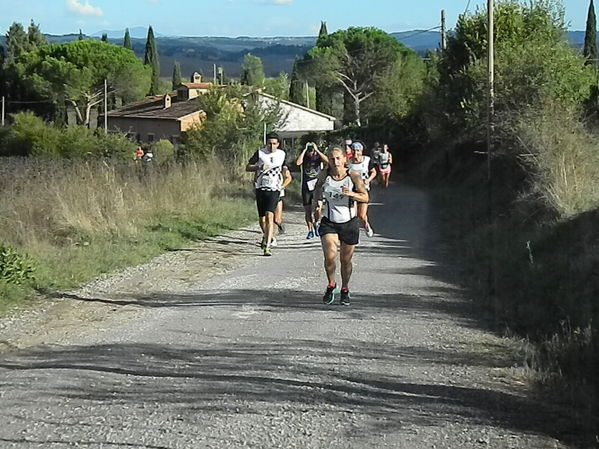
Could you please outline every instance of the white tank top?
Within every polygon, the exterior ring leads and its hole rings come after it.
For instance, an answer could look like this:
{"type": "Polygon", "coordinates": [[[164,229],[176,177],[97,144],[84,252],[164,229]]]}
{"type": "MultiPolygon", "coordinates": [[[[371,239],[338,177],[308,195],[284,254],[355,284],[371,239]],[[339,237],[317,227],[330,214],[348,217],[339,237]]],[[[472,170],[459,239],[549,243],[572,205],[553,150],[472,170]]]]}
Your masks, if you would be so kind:
{"type": "MultiPolygon", "coordinates": [[[[370,174],[369,169],[370,161],[370,157],[364,155],[362,162],[358,163],[352,163],[349,165],[349,169],[355,171],[359,173],[362,180],[366,180],[370,174]]],[[[369,189],[369,185],[365,185],[366,189],[369,189]]]]}
{"type": "Polygon", "coordinates": [[[323,194],[324,206],[323,215],[330,221],[336,223],[345,223],[352,219],[355,215],[354,200],[342,193],[342,187],[346,186],[350,191],[354,191],[354,183],[348,173],[342,180],[334,180],[329,174],[326,178],[323,184],[323,194]]]}

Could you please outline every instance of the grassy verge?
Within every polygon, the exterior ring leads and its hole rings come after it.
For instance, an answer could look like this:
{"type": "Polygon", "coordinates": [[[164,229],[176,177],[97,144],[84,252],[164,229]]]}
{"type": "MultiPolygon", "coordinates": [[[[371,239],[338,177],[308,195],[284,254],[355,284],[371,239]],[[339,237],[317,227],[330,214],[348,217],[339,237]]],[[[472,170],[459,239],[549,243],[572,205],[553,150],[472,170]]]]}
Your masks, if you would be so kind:
{"type": "Polygon", "coordinates": [[[243,226],[255,218],[255,209],[248,180],[233,177],[216,164],[173,164],[149,167],[129,166],[112,166],[101,163],[29,160],[8,160],[11,170],[6,171],[0,189],[2,193],[0,231],[4,243],[31,261],[35,278],[19,284],[0,282],[0,313],[5,313],[9,308],[25,304],[36,293],[71,288],[105,273],[144,262],[166,251],[243,226]]]}

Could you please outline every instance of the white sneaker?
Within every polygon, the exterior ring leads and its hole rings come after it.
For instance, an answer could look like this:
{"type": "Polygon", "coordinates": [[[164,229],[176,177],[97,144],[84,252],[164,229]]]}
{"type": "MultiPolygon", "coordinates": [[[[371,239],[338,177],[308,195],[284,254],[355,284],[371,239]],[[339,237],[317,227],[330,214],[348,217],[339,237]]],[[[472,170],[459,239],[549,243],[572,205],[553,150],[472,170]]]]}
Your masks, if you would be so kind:
{"type": "Polygon", "coordinates": [[[273,238],[270,245],[272,247],[277,247],[278,244],[276,238],[273,238]]]}
{"type": "Polygon", "coordinates": [[[370,223],[366,223],[364,227],[365,230],[368,237],[372,237],[374,234],[374,232],[372,228],[369,224],[370,223]]]}

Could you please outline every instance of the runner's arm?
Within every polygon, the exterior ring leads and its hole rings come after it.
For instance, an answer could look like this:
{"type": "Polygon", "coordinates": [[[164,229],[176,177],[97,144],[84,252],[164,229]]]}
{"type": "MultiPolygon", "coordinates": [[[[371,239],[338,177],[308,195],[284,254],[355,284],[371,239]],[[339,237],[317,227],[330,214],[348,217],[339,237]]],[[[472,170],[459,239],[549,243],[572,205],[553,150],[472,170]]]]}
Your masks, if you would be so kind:
{"type": "Polygon", "coordinates": [[[327,175],[326,171],[321,171],[318,176],[316,184],[314,190],[313,202],[313,206],[314,210],[321,210],[323,203],[323,195],[322,191],[323,185],[327,175]]]}
{"type": "Polygon", "coordinates": [[[246,166],[245,170],[248,172],[255,172],[259,170],[260,169],[259,162],[259,158],[258,151],[256,151],[252,157],[251,157],[246,166]]]}
{"type": "Polygon", "coordinates": [[[369,202],[369,195],[366,189],[359,173],[354,171],[349,172],[351,178],[354,183],[354,187],[356,191],[350,191],[344,190],[344,194],[352,198],[358,202],[365,203],[369,202]]]}
{"type": "Polygon", "coordinates": [[[299,155],[297,159],[296,160],[296,165],[299,166],[303,165],[303,162],[305,154],[307,150],[307,144],[305,147],[299,155]]]}
{"type": "Polygon", "coordinates": [[[282,171],[283,177],[282,188],[284,188],[288,186],[292,181],[292,176],[290,171],[287,166],[283,166],[282,171]]]}

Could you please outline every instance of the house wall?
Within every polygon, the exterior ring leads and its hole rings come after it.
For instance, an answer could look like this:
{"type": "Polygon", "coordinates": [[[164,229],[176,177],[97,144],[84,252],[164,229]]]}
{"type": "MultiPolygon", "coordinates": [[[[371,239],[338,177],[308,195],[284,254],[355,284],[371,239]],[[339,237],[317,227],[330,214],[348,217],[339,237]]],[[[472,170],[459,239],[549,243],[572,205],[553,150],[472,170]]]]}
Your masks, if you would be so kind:
{"type": "Polygon", "coordinates": [[[108,116],[108,123],[109,131],[114,132],[118,132],[131,133],[133,138],[139,142],[148,143],[162,139],[173,140],[174,135],[176,140],[181,138],[181,122],[174,120],[147,119],[120,117],[112,117],[108,116]]]}
{"type": "Polygon", "coordinates": [[[181,124],[181,132],[185,132],[194,127],[200,126],[201,122],[201,121],[205,115],[201,110],[199,115],[195,115],[189,116],[182,118],[180,122],[181,124]]]}
{"type": "MultiPolygon", "coordinates": [[[[296,107],[286,103],[280,103],[280,107],[283,113],[284,123],[278,126],[278,132],[281,136],[286,135],[297,137],[309,132],[320,131],[330,131],[334,130],[334,121],[317,113],[296,107]]],[[[272,106],[276,101],[266,97],[260,97],[260,101],[267,106],[272,106]]]]}

